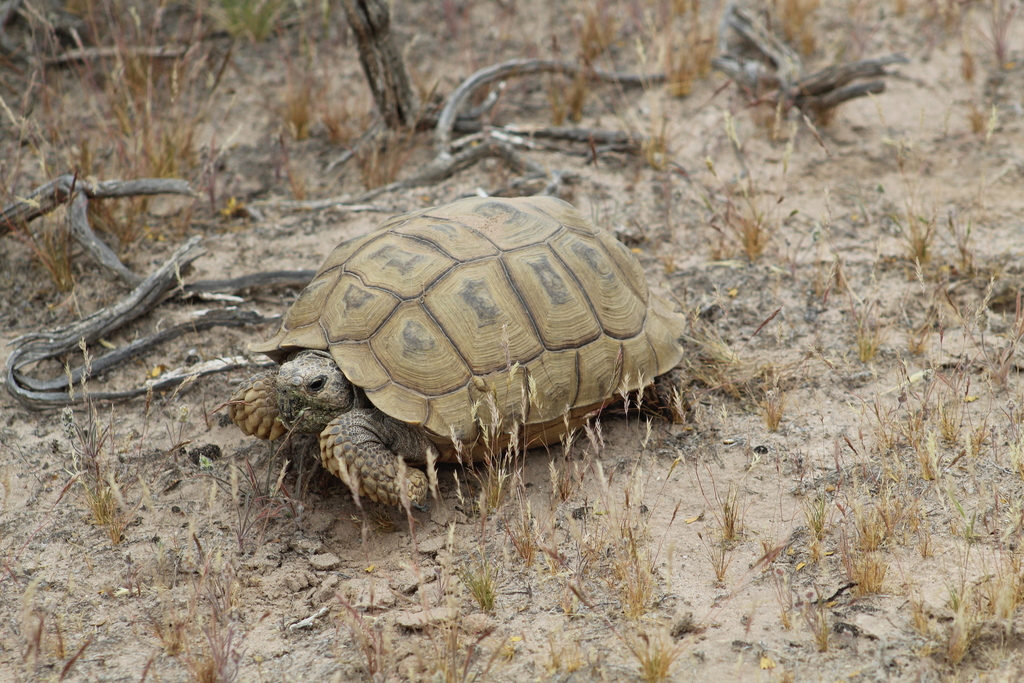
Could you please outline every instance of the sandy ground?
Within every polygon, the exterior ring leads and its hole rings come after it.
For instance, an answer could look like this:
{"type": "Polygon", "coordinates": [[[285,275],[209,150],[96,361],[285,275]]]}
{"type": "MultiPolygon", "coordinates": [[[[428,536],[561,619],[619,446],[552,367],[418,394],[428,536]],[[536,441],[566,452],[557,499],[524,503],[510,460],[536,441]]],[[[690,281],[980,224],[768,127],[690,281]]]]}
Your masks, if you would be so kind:
{"type": "MultiPolygon", "coordinates": [[[[248,368],[200,380],[179,392],[73,412],[81,431],[67,438],[58,411],[31,412],[0,392],[0,679],[105,681],[512,680],[1018,680],[1024,661],[1021,645],[1024,396],[1016,364],[1015,301],[1023,276],[1022,20],[1004,21],[1008,54],[996,64],[990,4],[910,2],[826,2],[809,16],[810,66],[901,51],[908,57],[882,94],[848,103],[813,131],[798,113],[776,120],[771,107],[754,106],[718,73],[697,79],[689,96],[675,99],[663,88],[594,87],[578,126],[665,133],[671,165],[659,171],[635,154],[557,143],[526,152],[534,161],[573,174],[559,194],[634,247],[653,285],[671,294],[692,319],[682,386],[687,411],[679,423],[615,407],[571,447],[536,450],[506,466],[505,496],[495,508],[478,503],[495,470],[442,467],[439,498],[426,513],[357,507],[344,485],[325,474],[301,438],[279,454],[240,434],[220,408],[248,368]],[[751,262],[740,247],[734,226],[759,220],[770,237],[765,253],[751,262]],[[115,482],[112,521],[98,523],[89,502],[115,482]],[[912,228],[934,231],[925,261],[909,259],[912,228]],[[864,362],[858,349],[858,329],[880,347],[864,362]],[[492,605],[473,596],[480,583],[493,587],[492,605]],[[772,431],[765,417],[779,401],[782,422],[772,431]]],[[[193,143],[196,160],[180,172],[202,190],[199,201],[154,199],[136,220],[143,236],[120,250],[130,268],[147,274],[188,235],[202,234],[205,251],[185,281],[316,267],[340,240],[363,234],[389,215],[508,186],[516,175],[497,160],[488,160],[438,184],[380,196],[370,212],[284,210],[274,201],[357,193],[363,189],[355,162],[326,170],[344,151],[323,122],[344,106],[352,126],[366,126],[370,99],[338,4],[327,2],[332,23],[292,13],[267,44],[237,43],[193,143]],[[334,104],[316,107],[307,139],[290,137],[279,104],[314,46],[313,77],[334,104]],[[262,221],[221,212],[231,200],[260,208],[262,221]]],[[[625,71],[658,67],[658,3],[521,2],[396,4],[393,22],[418,85],[445,95],[474,70],[508,58],[575,56],[589,12],[602,5],[616,21],[613,44],[595,63],[625,71]]],[[[8,201],[70,167],[89,138],[98,176],[115,177],[120,150],[101,135],[18,136],[16,123],[89,131],[101,106],[76,114],[72,103],[102,97],[68,70],[55,71],[35,97],[15,96],[13,75],[1,93],[14,112],[0,126],[0,186],[8,201]]],[[[72,321],[125,295],[85,254],[75,253],[73,293],[59,293],[24,242],[6,236],[0,255],[0,360],[17,336],[72,321]]],[[[96,389],[138,386],[157,368],[243,353],[248,342],[274,333],[271,327],[191,334],[89,383],[96,389]]],[[[510,81],[490,121],[543,126],[552,123],[551,89],[568,91],[568,82],[530,76],[510,81]]],[[[174,300],[103,341],[117,347],[218,303],[174,300]]],[[[238,305],[268,314],[286,311],[295,289],[249,291],[238,305]]],[[[401,178],[431,158],[426,133],[403,161],[401,178]]],[[[164,28],[189,24],[190,9],[169,4],[164,28]]],[[[202,44],[224,56],[230,38],[209,28],[202,44]]],[[[55,361],[37,369],[39,375],[60,373],[55,361]]]]}

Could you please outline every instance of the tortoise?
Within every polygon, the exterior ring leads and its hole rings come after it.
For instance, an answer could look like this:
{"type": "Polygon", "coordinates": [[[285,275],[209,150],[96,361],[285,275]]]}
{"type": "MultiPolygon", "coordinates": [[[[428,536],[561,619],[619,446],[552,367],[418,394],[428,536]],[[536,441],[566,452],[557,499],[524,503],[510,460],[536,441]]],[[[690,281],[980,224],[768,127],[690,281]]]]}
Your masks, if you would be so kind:
{"type": "Polygon", "coordinates": [[[682,357],[683,318],[649,289],[639,262],[626,246],[590,223],[573,206],[549,196],[509,199],[474,197],[393,217],[368,234],[337,246],[290,308],[277,335],[249,347],[279,363],[281,368],[256,375],[238,387],[228,405],[231,418],[246,434],[273,441],[289,430],[320,434],[321,460],[328,470],[373,501],[394,505],[401,503],[403,480],[410,502],[421,508],[428,493],[428,479],[421,470],[402,466],[473,459],[507,443],[513,431],[526,447],[552,444],[622,392],[640,389],[675,367],[682,357]]]}

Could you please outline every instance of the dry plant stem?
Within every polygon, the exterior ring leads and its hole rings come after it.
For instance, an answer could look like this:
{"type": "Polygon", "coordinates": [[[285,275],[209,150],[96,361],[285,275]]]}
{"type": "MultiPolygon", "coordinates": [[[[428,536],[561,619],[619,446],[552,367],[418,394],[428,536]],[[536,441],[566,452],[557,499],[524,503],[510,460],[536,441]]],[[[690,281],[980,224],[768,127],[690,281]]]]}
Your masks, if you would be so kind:
{"type": "MultiPolygon", "coordinates": [[[[539,164],[523,157],[509,143],[487,136],[482,143],[454,154],[450,150],[452,133],[460,108],[475,91],[484,85],[513,76],[555,72],[572,76],[583,74],[597,81],[618,83],[625,86],[642,86],[665,81],[665,74],[638,75],[614,73],[555,60],[521,59],[501,63],[478,71],[459,85],[449,98],[437,119],[435,138],[438,155],[411,178],[391,183],[355,196],[346,196],[307,201],[276,201],[255,203],[271,205],[284,209],[312,211],[335,207],[340,208],[357,207],[361,210],[371,210],[366,203],[383,194],[437,183],[486,157],[501,157],[519,172],[550,177],[541,194],[555,194],[564,174],[554,171],[550,172],[539,164]]],[[[580,131],[588,143],[594,136],[601,137],[597,131],[580,131]]],[[[573,138],[558,129],[552,129],[551,137],[573,138]]],[[[334,161],[332,167],[342,163],[348,158],[334,161]]]]}
{"type": "MultiPolygon", "coordinates": [[[[265,324],[279,321],[279,316],[264,317],[255,312],[229,307],[203,311],[190,320],[137,340],[93,360],[89,367],[90,376],[96,376],[154,348],[188,333],[194,333],[217,327],[234,327],[265,324]]],[[[38,354],[8,367],[8,387],[12,394],[30,408],[46,408],[68,404],[69,373],[63,373],[52,379],[39,380],[21,373],[18,369],[32,362],[66,354],[68,350],[57,343],[49,351],[47,356],[38,354]]],[[[276,271],[223,280],[200,281],[180,287],[180,296],[184,298],[242,291],[258,287],[279,286],[303,287],[313,278],[314,270],[276,271]]],[[[170,388],[202,376],[255,365],[244,356],[215,359],[166,372],[156,379],[147,381],[145,386],[120,392],[92,393],[91,397],[109,400],[124,399],[170,388]]],[[[120,323],[110,328],[108,332],[149,311],[160,301],[159,295],[137,300],[137,308],[123,312],[120,316],[120,323]]],[[[86,372],[84,365],[70,370],[70,383],[78,383],[86,372]]],[[[29,343],[43,335],[19,338],[15,343],[29,343]]],[[[102,310],[93,315],[100,321],[107,319],[102,310]]],[[[16,349],[12,355],[20,353],[21,349],[16,349]]]]}
{"type": "MultiPolygon", "coordinates": [[[[189,333],[196,333],[217,327],[238,327],[279,322],[280,317],[263,317],[254,312],[235,309],[211,309],[192,319],[131,343],[107,353],[93,361],[88,371],[89,377],[95,377],[134,358],[138,357],[153,348],[189,333]]],[[[246,357],[230,357],[216,359],[177,370],[165,372],[156,380],[148,381],[146,386],[124,391],[90,395],[110,399],[120,399],[143,395],[151,386],[153,390],[161,390],[176,385],[190,375],[200,376],[253,365],[246,357]]],[[[42,400],[44,395],[49,395],[48,403],[52,406],[68,404],[67,390],[69,386],[68,373],[63,373],[51,379],[39,380],[15,371],[15,376],[19,383],[12,393],[23,391],[32,393],[35,400],[42,400]]],[[[88,373],[83,365],[70,370],[70,383],[78,383],[88,373]]]]}
{"type": "Polygon", "coordinates": [[[388,128],[396,129],[413,125],[418,107],[409,80],[402,57],[390,32],[388,3],[383,0],[341,0],[350,25],[357,42],[361,63],[378,108],[388,128]]]}
{"type": "Polygon", "coordinates": [[[95,235],[88,222],[87,203],[89,198],[108,198],[160,194],[177,194],[196,196],[186,180],[150,178],[128,181],[106,181],[92,183],[78,179],[75,175],[66,174],[38,188],[26,198],[21,198],[6,207],[0,215],[0,236],[51,211],[60,204],[70,201],[71,205],[68,217],[71,234],[94,258],[102,266],[131,286],[137,285],[143,280],[123,264],[112,250],[95,235]]]}
{"type": "MultiPolygon", "coordinates": [[[[188,321],[134,341],[92,360],[88,370],[82,366],[51,379],[39,380],[19,372],[20,368],[42,359],[63,355],[79,347],[70,334],[61,336],[60,330],[45,334],[27,335],[14,340],[19,345],[8,358],[7,385],[12,395],[31,409],[47,409],[72,402],[68,392],[69,382],[78,384],[86,373],[95,377],[157,346],[189,333],[196,333],[218,327],[241,327],[279,322],[280,316],[266,316],[232,306],[201,311],[188,321]],[[29,357],[19,358],[24,353],[31,353],[29,357]],[[49,341],[33,344],[42,338],[49,341]]],[[[99,311],[80,323],[93,322],[89,326],[76,328],[80,337],[88,343],[123,326],[154,308],[161,300],[161,296],[176,282],[179,271],[200,254],[188,254],[176,262],[173,255],[165,268],[174,260],[178,265],[169,270],[170,280],[154,280],[154,275],[128,297],[135,304],[126,306],[124,301],[99,311]],[[146,288],[153,290],[142,296],[138,291],[146,288]]],[[[211,280],[180,286],[178,294],[181,298],[216,298],[216,293],[234,293],[259,287],[282,286],[304,287],[312,278],[314,270],[280,270],[253,274],[227,280],[211,280]]],[[[111,400],[139,396],[149,391],[161,391],[204,376],[254,366],[253,361],[243,356],[210,359],[195,365],[170,371],[136,389],[89,394],[91,398],[111,400]]],[[[198,245],[198,237],[192,241],[198,245]]]]}
{"type": "MultiPolygon", "coordinates": [[[[772,87],[788,87],[796,81],[802,72],[803,66],[799,56],[788,46],[773,35],[762,22],[758,20],[745,10],[731,3],[721,18],[720,33],[725,36],[727,28],[732,29],[744,41],[761,53],[774,66],[774,72],[765,71],[763,64],[755,63],[744,64],[742,59],[738,60],[745,68],[739,70],[742,80],[752,81],[753,85],[772,87]]],[[[712,59],[712,65],[723,70],[715,61],[721,59],[737,59],[729,55],[725,57],[712,59]]]]}
{"type": "Polygon", "coordinates": [[[524,136],[528,138],[537,138],[569,141],[588,144],[592,141],[596,144],[609,145],[633,145],[637,142],[636,138],[627,132],[622,131],[589,129],[570,127],[534,127],[522,125],[510,124],[501,129],[508,134],[524,136]]]}

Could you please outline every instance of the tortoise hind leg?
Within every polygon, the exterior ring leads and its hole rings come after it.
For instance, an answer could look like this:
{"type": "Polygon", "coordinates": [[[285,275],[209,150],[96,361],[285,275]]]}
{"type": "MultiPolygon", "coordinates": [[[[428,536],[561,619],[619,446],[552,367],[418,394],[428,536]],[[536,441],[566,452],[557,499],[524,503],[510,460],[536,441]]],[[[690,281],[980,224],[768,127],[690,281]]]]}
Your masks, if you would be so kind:
{"type": "Polygon", "coordinates": [[[287,431],[279,418],[279,411],[274,380],[278,373],[277,369],[259,373],[239,385],[228,403],[228,413],[233,422],[246,434],[267,440],[276,440],[287,431]]]}
{"type": "MultiPolygon", "coordinates": [[[[355,476],[359,493],[376,502],[397,506],[401,504],[400,461],[426,462],[427,454],[434,447],[430,440],[413,428],[372,409],[355,409],[339,416],[330,422],[320,435],[321,456],[324,467],[351,486],[352,482],[346,476],[355,476]]],[[[409,498],[417,509],[424,509],[428,491],[428,480],[422,471],[411,467],[404,470],[409,498]]]]}

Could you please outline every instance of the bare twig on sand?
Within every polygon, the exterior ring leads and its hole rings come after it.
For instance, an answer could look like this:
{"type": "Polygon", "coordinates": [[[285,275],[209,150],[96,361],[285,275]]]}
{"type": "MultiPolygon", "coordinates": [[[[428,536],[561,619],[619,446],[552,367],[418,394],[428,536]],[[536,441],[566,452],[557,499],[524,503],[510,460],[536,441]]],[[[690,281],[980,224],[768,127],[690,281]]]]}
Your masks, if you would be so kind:
{"type": "Polygon", "coordinates": [[[137,285],[143,280],[125,266],[111,249],[95,235],[88,221],[87,206],[88,199],[102,199],[145,195],[172,194],[195,196],[194,192],[186,181],[178,179],[148,178],[124,181],[114,180],[94,182],[82,180],[71,174],[65,174],[38,188],[26,197],[18,199],[0,212],[0,237],[55,209],[58,205],[71,202],[68,219],[72,235],[93,257],[102,266],[131,286],[137,285]]]}
{"type": "Polygon", "coordinates": [[[734,40],[728,42],[725,52],[712,60],[712,65],[727,75],[758,101],[765,101],[788,108],[795,107],[821,121],[827,120],[837,106],[851,99],[884,92],[886,85],[882,79],[864,83],[853,83],[855,81],[889,75],[884,67],[908,62],[905,56],[898,54],[827,67],[809,75],[804,75],[801,60],[795,52],[772,35],[762,24],[743,9],[730,4],[722,19],[723,33],[732,36],[734,40]]]}

